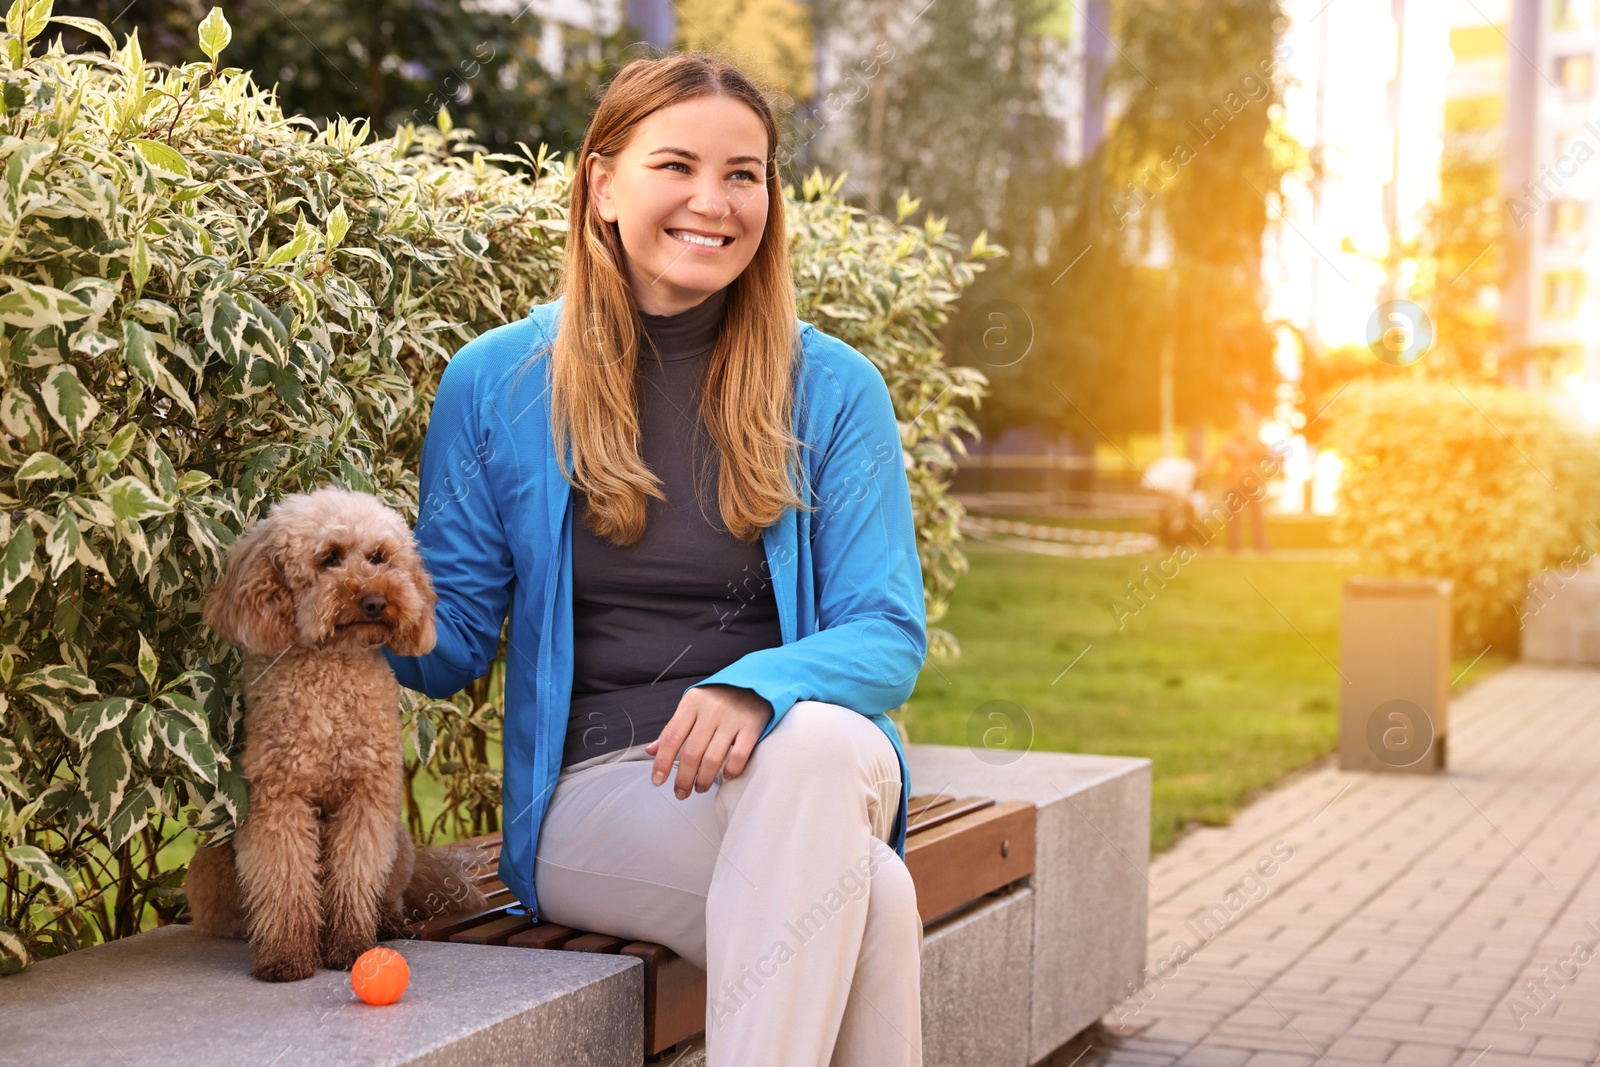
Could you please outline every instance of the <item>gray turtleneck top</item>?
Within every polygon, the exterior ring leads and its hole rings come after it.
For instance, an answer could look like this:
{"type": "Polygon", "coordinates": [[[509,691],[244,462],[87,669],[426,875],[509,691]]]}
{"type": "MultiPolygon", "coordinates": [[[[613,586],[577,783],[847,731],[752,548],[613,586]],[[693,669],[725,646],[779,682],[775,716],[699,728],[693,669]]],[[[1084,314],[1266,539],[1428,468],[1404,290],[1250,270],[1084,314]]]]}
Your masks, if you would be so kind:
{"type": "Polygon", "coordinates": [[[659,350],[659,358],[643,343],[638,363],[642,459],[662,482],[667,501],[648,500],[645,532],[635,544],[621,548],[594,534],[581,520],[586,501],[576,493],[572,538],[575,655],[572,694],[562,766],[656,739],[673,714],[684,691],[749,652],[782,644],[778,616],[761,542],[741,543],[722,524],[718,503],[717,450],[700,418],[699,383],[723,319],[728,291],[725,287],[683,313],[663,316],[640,313],[646,332],[659,350]]]}

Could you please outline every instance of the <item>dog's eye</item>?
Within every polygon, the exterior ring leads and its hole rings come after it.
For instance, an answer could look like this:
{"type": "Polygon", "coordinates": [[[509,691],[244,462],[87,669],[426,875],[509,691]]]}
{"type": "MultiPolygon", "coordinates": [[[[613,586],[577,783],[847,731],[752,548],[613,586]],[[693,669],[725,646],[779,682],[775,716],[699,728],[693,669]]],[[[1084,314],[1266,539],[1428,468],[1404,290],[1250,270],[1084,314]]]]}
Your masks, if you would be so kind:
{"type": "Polygon", "coordinates": [[[368,561],[376,565],[381,564],[385,562],[385,556],[383,550],[378,550],[369,555],[368,561]]]}
{"type": "Polygon", "coordinates": [[[339,564],[341,560],[341,553],[336,549],[331,551],[322,558],[319,565],[325,568],[335,566],[339,564]]]}

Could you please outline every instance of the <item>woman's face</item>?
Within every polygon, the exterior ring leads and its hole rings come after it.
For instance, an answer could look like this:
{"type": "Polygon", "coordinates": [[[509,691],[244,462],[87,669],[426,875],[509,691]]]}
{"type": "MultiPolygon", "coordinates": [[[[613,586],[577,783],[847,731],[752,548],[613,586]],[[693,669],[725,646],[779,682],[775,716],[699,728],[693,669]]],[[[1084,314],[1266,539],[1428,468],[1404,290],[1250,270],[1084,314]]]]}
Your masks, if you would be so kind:
{"type": "Polygon", "coordinates": [[[603,220],[617,223],[636,304],[645,313],[669,316],[689,309],[732,282],[753,259],[765,227],[769,205],[766,183],[767,134],[762,121],[750,107],[734,98],[713,95],[695,98],[659,110],[640,123],[610,168],[597,152],[586,160],[593,204],[603,220]],[[725,239],[718,247],[693,243],[686,233],[725,239]]]}

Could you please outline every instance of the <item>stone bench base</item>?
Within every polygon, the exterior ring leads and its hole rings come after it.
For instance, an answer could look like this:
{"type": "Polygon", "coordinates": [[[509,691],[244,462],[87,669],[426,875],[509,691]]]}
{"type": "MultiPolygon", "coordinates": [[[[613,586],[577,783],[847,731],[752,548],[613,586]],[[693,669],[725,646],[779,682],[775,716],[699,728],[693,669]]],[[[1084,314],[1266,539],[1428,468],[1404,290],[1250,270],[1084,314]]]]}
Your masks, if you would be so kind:
{"type": "MultiPolygon", "coordinates": [[[[250,978],[248,945],[201,936],[184,927],[168,927],[38,964],[0,982],[4,1062],[30,1065],[147,1064],[377,1065],[530,1064],[539,1067],[635,1067],[642,1062],[643,964],[630,956],[410,941],[389,942],[412,964],[411,985],[401,1002],[377,1009],[353,999],[346,974],[324,970],[305,982],[273,985],[250,978]]],[[[1006,766],[993,766],[962,747],[911,745],[906,749],[916,790],[1034,802],[1037,807],[1036,873],[926,925],[922,961],[924,1067],[1029,1067],[1040,1062],[1111,1008],[1143,967],[1146,936],[1150,764],[1146,760],[1033,752],[1006,766]]],[[[703,1053],[682,1049],[661,1060],[676,1067],[703,1067],[703,1053]]]]}
{"type": "Polygon", "coordinates": [[[184,926],[170,926],[40,963],[0,982],[4,1063],[32,1067],[101,1067],[106,1064],[163,1065],[368,1065],[606,1067],[639,1063],[642,1044],[642,964],[632,957],[398,941],[386,942],[405,956],[412,971],[409,987],[400,1002],[379,1008],[362,1003],[351,993],[348,973],[325,970],[302,982],[271,984],[250,977],[251,953],[247,943],[201,935],[184,926]]]}

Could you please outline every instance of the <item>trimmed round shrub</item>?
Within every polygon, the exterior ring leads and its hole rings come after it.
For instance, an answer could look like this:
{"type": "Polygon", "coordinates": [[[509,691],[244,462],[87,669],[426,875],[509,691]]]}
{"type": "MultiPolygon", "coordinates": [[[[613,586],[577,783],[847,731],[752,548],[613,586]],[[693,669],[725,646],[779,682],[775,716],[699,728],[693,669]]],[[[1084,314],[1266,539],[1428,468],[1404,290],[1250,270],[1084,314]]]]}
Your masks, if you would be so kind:
{"type": "Polygon", "coordinates": [[[1545,568],[1572,556],[1586,540],[1584,522],[1593,515],[1596,477],[1600,472],[1594,441],[1537,396],[1516,390],[1417,380],[1404,382],[1355,381],[1330,407],[1327,443],[1344,460],[1334,538],[1359,550],[1363,564],[1382,575],[1452,579],[1453,637],[1458,652],[1472,657],[1491,645],[1509,653],[1518,646],[1519,620],[1526,583],[1545,568]]]}

